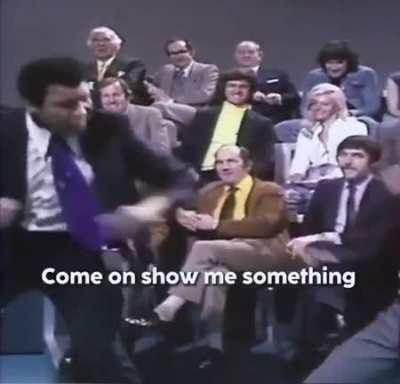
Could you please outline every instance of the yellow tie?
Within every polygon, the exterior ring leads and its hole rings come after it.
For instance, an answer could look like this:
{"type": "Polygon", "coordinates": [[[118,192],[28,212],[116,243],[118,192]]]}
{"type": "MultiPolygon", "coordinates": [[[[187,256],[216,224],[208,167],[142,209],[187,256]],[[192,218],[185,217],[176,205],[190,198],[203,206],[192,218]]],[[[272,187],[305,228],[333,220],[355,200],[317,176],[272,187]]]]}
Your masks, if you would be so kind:
{"type": "Polygon", "coordinates": [[[101,81],[103,78],[106,71],[106,63],[105,61],[101,61],[99,66],[98,75],[98,81],[101,81]]]}

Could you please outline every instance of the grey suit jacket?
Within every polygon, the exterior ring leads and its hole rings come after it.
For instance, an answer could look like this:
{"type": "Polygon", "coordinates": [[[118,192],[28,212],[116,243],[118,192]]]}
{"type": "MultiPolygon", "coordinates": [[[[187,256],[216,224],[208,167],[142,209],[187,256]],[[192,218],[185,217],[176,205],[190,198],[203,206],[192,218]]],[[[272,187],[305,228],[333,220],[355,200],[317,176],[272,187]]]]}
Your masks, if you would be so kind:
{"type": "Polygon", "coordinates": [[[136,136],[150,144],[156,151],[170,152],[171,146],[167,127],[162,118],[160,111],[155,108],[129,104],[126,113],[129,120],[131,130],[136,136]]]}
{"type": "MultiPolygon", "coordinates": [[[[182,94],[175,98],[176,102],[195,106],[199,106],[208,104],[214,93],[219,73],[218,68],[212,64],[206,64],[197,62],[193,62],[193,65],[188,75],[187,81],[185,81],[184,89],[182,94]]],[[[170,96],[172,89],[174,80],[175,68],[172,64],[168,64],[161,67],[154,77],[154,83],[170,96]]]]}

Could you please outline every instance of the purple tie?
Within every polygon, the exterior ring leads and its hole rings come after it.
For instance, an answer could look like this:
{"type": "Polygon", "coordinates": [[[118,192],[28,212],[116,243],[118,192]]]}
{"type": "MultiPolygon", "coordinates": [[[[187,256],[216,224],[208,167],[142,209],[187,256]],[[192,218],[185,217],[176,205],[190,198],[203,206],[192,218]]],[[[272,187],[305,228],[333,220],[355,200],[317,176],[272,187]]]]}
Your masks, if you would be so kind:
{"type": "Polygon", "coordinates": [[[100,251],[104,243],[98,226],[94,219],[101,211],[96,195],[85,179],[74,160],[74,154],[71,149],[63,139],[53,134],[50,140],[48,153],[52,158],[52,170],[56,189],[62,209],[64,219],[72,238],[89,251],[100,251]]]}

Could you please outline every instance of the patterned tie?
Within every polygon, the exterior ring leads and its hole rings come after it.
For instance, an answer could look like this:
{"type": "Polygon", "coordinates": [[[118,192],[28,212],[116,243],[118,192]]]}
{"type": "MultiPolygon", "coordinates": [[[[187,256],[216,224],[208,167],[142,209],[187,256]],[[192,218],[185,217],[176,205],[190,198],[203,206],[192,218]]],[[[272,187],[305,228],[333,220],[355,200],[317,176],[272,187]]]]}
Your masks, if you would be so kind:
{"type": "Polygon", "coordinates": [[[100,207],[94,192],[88,184],[74,160],[74,154],[66,142],[60,137],[53,134],[50,139],[48,153],[52,158],[52,170],[56,189],[60,202],[64,218],[71,236],[75,240],[85,248],[91,251],[99,251],[104,243],[98,226],[94,219],[100,212],[100,207]]]}
{"type": "Polygon", "coordinates": [[[356,217],[357,211],[356,213],[355,199],[355,195],[357,187],[354,183],[349,183],[347,187],[349,192],[346,204],[346,219],[345,226],[343,232],[347,232],[353,225],[356,217]]]}
{"type": "Polygon", "coordinates": [[[236,198],[235,194],[238,189],[237,187],[230,187],[229,192],[228,190],[228,195],[222,207],[221,212],[219,218],[221,220],[226,220],[233,219],[234,217],[234,211],[236,203],[236,198]]]}

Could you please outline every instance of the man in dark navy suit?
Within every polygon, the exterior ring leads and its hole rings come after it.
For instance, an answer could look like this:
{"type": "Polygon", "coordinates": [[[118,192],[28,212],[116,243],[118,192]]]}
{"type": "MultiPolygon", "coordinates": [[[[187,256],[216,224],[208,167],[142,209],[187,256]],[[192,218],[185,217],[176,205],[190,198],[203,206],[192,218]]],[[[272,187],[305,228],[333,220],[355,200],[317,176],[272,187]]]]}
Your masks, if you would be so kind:
{"type": "Polygon", "coordinates": [[[257,83],[256,90],[253,96],[253,110],[271,119],[275,124],[281,121],[296,117],[300,100],[299,95],[294,85],[290,80],[288,75],[284,71],[277,69],[265,68],[262,63],[264,54],[259,44],[253,41],[242,41],[235,47],[234,58],[239,68],[253,71],[256,76],[257,83]]]}
{"type": "Polygon", "coordinates": [[[0,307],[4,308],[17,294],[33,289],[39,289],[50,298],[65,319],[71,338],[76,381],[96,383],[139,383],[140,379],[132,366],[123,374],[121,364],[112,346],[120,322],[122,299],[120,288],[105,282],[99,285],[78,286],[44,284],[42,273],[48,267],[67,272],[82,271],[106,273],[101,257],[103,250],[110,246],[123,248],[123,238],[129,234],[131,225],[135,225],[135,221],[153,220],[189,194],[192,180],[185,167],[170,157],[160,157],[130,134],[128,120],[122,116],[88,111],[89,95],[84,83],[81,65],[72,58],[47,58],[30,62],[21,69],[18,79],[18,89],[28,108],[4,113],[0,130],[0,196],[1,274],[0,307]],[[138,198],[132,183],[137,177],[146,181],[163,191],[163,195],[153,197],[140,207],[125,209],[120,207],[135,204],[138,198]],[[109,215],[119,208],[123,214],[109,215]]]}
{"type": "MultiPolygon", "coordinates": [[[[344,316],[349,334],[354,333],[373,320],[377,313],[390,303],[395,296],[398,279],[398,222],[400,215],[400,206],[398,198],[390,193],[382,182],[373,176],[373,164],[379,160],[381,151],[380,145],[367,136],[350,136],[339,144],[337,152],[338,163],[343,172],[343,178],[322,181],[318,184],[307,211],[304,222],[305,231],[309,235],[296,238],[289,243],[289,247],[294,257],[299,257],[307,264],[317,268],[326,265],[338,271],[356,271],[356,286],[343,292],[339,287],[310,287],[311,291],[319,292],[317,302],[326,304],[344,312],[344,316]]],[[[314,314],[318,306],[314,305],[309,308],[314,314]]],[[[306,310],[306,315],[312,315],[306,310]]]]}

